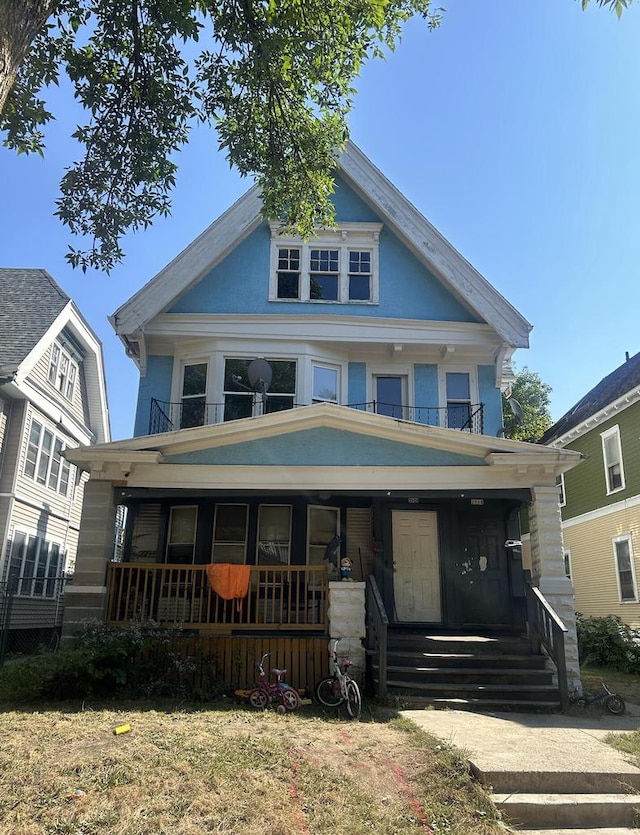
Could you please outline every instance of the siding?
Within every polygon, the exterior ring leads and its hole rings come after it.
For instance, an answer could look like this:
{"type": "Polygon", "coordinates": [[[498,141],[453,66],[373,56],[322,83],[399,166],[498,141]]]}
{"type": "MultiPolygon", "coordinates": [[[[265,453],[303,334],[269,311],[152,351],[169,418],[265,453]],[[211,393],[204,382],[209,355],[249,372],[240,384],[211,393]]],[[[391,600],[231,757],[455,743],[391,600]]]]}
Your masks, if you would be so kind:
{"type": "Polygon", "coordinates": [[[640,494],[640,433],[638,429],[640,422],[640,403],[636,403],[568,445],[567,449],[576,450],[588,457],[580,465],[565,474],[565,491],[567,504],[562,510],[563,521],[568,519],[640,494]],[[602,450],[601,433],[617,425],[619,426],[622,450],[625,481],[625,488],[607,496],[602,450]]]}
{"type": "Polygon", "coordinates": [[[73,397],[70,401],[49,382],[48,375],[51,353],[51,347],[49,347],[40,358],[27,377],[33,383],[50,398],[55,400],[65,410],[72,414],[75,419],[85,426],[89,426],[87,402],[86,397],[86,385],[83,367],[81,363],[74,391],[73,397]]]}
{"type": "Polygon", "coordinates": [[[13,400],[11,407],[10,418],[6,429],[2,468],[0,472],[0,492],[7,493],[12,492],[14,485],[14,476],[19,456],[22,448],[23,432],[23,420],[26,407],[26,401],[20,400],[13,400]]]}
{"type": "Polygon", "coordinates": [[[570,549],[572,574],[575,590],[576,610],[586,615],[595,616],[617,615],[624,621],[640,629],[640,603],[620,603],[612,538],[624,534],[631,534],[631,540],[636,580],[640,579],[640,508],[628,508],[601,517],[565,527],[563,534],[565,548],[570,549]]]}

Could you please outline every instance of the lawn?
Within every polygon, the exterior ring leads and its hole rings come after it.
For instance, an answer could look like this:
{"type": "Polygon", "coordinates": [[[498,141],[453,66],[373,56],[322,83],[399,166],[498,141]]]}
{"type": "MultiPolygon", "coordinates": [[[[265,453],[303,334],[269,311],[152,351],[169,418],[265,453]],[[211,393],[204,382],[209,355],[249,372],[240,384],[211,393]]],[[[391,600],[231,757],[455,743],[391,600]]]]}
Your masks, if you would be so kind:
{"type": "Polygon", "coordinates": [[[451,749],[390,710],[368,708],[358,724],[308,705],[283,717],[270,710],[260,713],[224,700],[207,706],[179,707],[135,703],[106,706],[90,705],[0,711],[0,832],[15,835],[194,835],[205,833],[236,833],[244,835],[357,835],[364,833],[379,835],[495,835],[506,832],[487,796],[469,775],[464,761],[451,749]],[[130,724],[131,731],[116,736],[115,727],[130,724]]]}
{"type": "Polygon", "coordinates": [[[581,677],[584,689],[589,693],[597,693],[601,688],[602,682],[606,683],[609,688],[620,695],[627,703],[640,705],[640,674],[624,673],[609,669],[584,666],[581,670],[581,677]]]}

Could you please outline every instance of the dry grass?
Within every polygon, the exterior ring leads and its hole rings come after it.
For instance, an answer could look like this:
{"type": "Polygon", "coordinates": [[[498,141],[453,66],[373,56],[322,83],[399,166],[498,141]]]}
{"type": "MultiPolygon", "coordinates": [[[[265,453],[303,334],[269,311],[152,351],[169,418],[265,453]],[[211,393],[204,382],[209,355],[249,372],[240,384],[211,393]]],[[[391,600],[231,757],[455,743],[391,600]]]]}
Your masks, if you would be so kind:
{"type": "Polygon", "coordinates": [[[463,762],[446,746],[390,712],[381,711],[356,724],[309,707],[282,717],[271,711],[259,713],[226,702],[207,707],[162,709],[133,703],[119,708],[8,710],[0,713],[0,832],[12,835],[196,835],[203,833],[236,833],[244,835],[361,835],[410,835],[430,833],[457,835],[494,835],[505,830],[483,790],[471,779],[463,762]],[[115,737],[113,729],[126,722],[132,732],[115,737]],[[78,788],[85,795],[72,798],[78,788]]]}
{"type": "Polygon", "coordinates": [[[581,677],[584,688],[590,693],[596,693],[600,691],[603,680],[611,690],[619,694],[627,703],[640,704],[640,674],[624,673],[609,669],[590,667],[581,667],[581,677]]]}

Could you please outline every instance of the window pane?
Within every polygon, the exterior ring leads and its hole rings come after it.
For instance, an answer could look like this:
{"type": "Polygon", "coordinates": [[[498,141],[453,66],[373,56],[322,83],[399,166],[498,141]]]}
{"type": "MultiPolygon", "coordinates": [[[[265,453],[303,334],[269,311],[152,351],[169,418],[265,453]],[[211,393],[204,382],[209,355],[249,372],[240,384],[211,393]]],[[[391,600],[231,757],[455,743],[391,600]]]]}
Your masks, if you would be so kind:
{"type": "Polygon", "coordinates": [[[66,396],[70,401],[73,397],[76,377],[76,367],[72,364],[69,371],[69,378],[67,384],[66,396]]]}
{"type": "Polygon", "coordinates": [[[337,402],[338,376],[338,370],[336,369],[317,365],[313,367],[313,391],[312,396],[314,400],[337,402]]]}
{"type": "Polygon", "coordinates": [[[295,394],[296,388],[296,361],[270,361],[272,372],[272,380],[267,394],[295,394]]]}
{"type": "Polygon", "coordinates": [[[238,505],[218,504],[216,508],[214,531],[213,562],[226,562],[240,564],[245,563],[245,553],[248,509],[246,505],[238,505]]]}
{"type": "Polygon", "coordinates": [[[11,559],[9,573],[9,578],[16,578],[22,575],[22,566],[27,538],[25,534],[21,532],[14,532],[11,553],[11,559]]]}
{"type": "Polygon", "coordinates": [[[294,408],[294,398],[290,396],[276,396],[270,395],[266,401],[265,413],[269,414],[294,408]]]}
{"type": "Polygon", "coordinates": [[[447,428],[464,429],[471,428],[471,410],[469,404],[448,404],[447,409],[447,428]]]}
{"type": "Polygon", "coordinates": [[[280,248],[278,251],[278,270],[281,271],[295,272],[299,271],[300,265],[300,250],[296,248],[280,248]]]}
{"type": "Polygon", "coordinates": [[[376,413],[397,418],[402,418],[402,405],[403,382],[401,377],[386,377],[378,376],[376,383],[376,413]]]}
{"type": "Polygon", "coordinates": [[[310,298],[316,300],[329,300],[334,301],[338,299],[338,277],[333,275],[315,274],[310,274],[310,298]]]}
{"type": "Polygon", "coordinates": [[[371,273],[371,253],[367,251],[359,251],[353,250],[349,252],[349,273],[371,273]]]}
{"type": "Polygon", "coordinates": [[[628,540],[619,540],[614,543],[616,555],[620,589],[621,601],[636,600],[636,593],[633,580],[630,546],[628,540]]]}
{"type": "Polygon", "coordinates": [[[70,466],[69,462],[64,459],[62,461],[62,467],[60,479],[59,490],[60,493],[65,496],[67,495],[68,491],[70,472],[70,466]]]}
{"type": "Polygon", "coordinates": [[[31,478],[34,478],[42,427],[37,421],[32,421],[28,446],[25,465],[25,475],[31,478]]]}
{"type": "Polygon", "coordinates": [[[59,362],[60,352],[60,348],[55,343],[52,347],[51,360],[48,374],[48,378],[51,383],[55,384],[57,373],[57,367],[59,362]]]}
{"type": "Polygon", "coordinates": [[[262,541],[267,541],[288,542],[290,529],[290,516],[291,510],[290,506],[276,506],[262,505],[260,509],[259,538],[262,541]]]}
{"type": "Polygon", "coordinates": [[[195,544],[197,508],[193,506],[171,507],[169,538],[167,557],[169,562],[192,562],[195,544]]]}
{"type": "Polygon", "coordinates": [[[225,422],[244,418],[252,416],[253,402],[253,395],[248,393],[246,394],[225,394],[224,420],[225,422]]]}
{"type": "Polygon", "coordinates": [[[44,432],[40,454],[40,458],[38,466],[37,480],[39,483],[46,484],[47,476],[53,443],[53,435],[49,430],[45,430],[44,432]]]}
{"type": "Polygon", "coordinates": [[[448,400],[470,400],[470,382],[468,373],[446,373],[446,395],[448,400]]]}
{"type": "Polygon", "coordinates": [[[298,273],[278,272],[277,281],[277,297],[283,299],[299,299],[299,277],[298,273]]]}
{"type": "Polygon", "coordinates": [[[62,441],[56,438],[55,442],[53,455],[49,477],[49,487],[52,489],[57,489],[58,485],[58,478],[60,470],[61,462],[62,441]]]}
{"type": "Polygon", "coordinates": [[[204,397],[200,397],[183,400],[181,408],[180,428],[190,428],[204,425],[205,421],[205,416],[206,406],[204,397]]]}
{"type": "Polygon", "coordinates": [[[308,544],[309,548],[308,560],[310,564],[322,564],[327,545],[338,532],[338,510],[334,508],[318,507],[310,506],[309,513],[308,544]]]}
{"type": "Polygon", "coordinates": [[[326,250],[312,249],[310,255],[310,268],[311,272],[338,272],[338,250],[326,250]]]}
{"type": "Polygon", "coordinates": [[[370,277],[367,275],[351,275],[349,278],[349,300],[370,300],[371,296],[370,291],[370,277]]]}
{"type": "Polygon", "coordinates": [[[207,362],[185,366],[184,370],[183,389],[182,397],[188,397],[202,395],[206,394],[207,362]]]}

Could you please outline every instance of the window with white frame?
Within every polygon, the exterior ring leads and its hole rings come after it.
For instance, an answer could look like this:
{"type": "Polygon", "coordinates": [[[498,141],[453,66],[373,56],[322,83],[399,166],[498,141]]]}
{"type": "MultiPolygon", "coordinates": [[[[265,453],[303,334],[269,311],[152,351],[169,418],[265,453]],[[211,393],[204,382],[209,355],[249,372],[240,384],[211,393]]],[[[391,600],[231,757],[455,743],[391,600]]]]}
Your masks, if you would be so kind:
{"type": "Polygon", "coordinates": [[[378,304],[378,242],[382,224],[370,223],[341,223],[338,229],[321,231],[309,243],[282,233],[278,224],[271,224],[272,243],[271,256],[271,275],[269,293],[269,300],[370,304],[378,304]]]}
{"type": "Polygon", "coordinates": [[[48,376],[49,382],[69,400],[73,400],[79,369],[78,364],[69,351],[57,342],[53,342],[51,349],[48,376]]]}
{"type": "Polygon", "coordinates": [[[466,372],[446,372],[446,424],[447,428],[466,429],[471,429],[471,394],[470,375],[466,372]]]}
{"type": "Polygon", "coordinates": [[[166,556],[166,563],[193,563],[195,551],[198,511],[198,507],[194,505],[180,505],[171,507],[170,512],[166,556]]]}
{"type": "Polygon", "coordinates": [[[339,403],[340,379],[340,367],[316,363],[314,363],[312,369],[312,399],[313,403],[320,403],[324,402],[339,403]]]}
{"type": "Polygon", "coordinates": [[[291,525],[292,509],[290,505],[269,505],[265,504],[259,506],[258,515],[257,564],[270,565],[289,564],[290,560],[291,532],[291,525]]]}
{"type": "Polygon", "coordinates": [[[248,509],[246,504],[220,504],[215,505],[214,532],[212,556],[212,562],[223,563],[244,564],[246,560],[248,509]]]}
{"type": "Polygon", "coordinates": [[[14,531],[9,568],[9,579],[16,594],[33,597],[55,597],[61,590],[60,586],[65,564],[65,553],[61,545],[34,534],[18,531],[14,531]]]}
{"type": "Polygon", "coordinates": [[[556,485],[558,489],[559,499],[559,503],[560,507],[566,506],[566,496],[564,474],[562,473],[556,477],[556,485]]]}
{"type": "Polygon", "coordinates": [[[604,469],[606,482],[607,494],[623,489],[625,484],[622,454],[619,427],[616,425],[605,432],[601,433],[604,469]]]}
{"type": "Polygon", "coordinates": [[[37,420],[32,419],[27,447],[24,469],[24,475],[49,488],[67,497],[69,490],[71,467],[68,461],[62,457],[62,453],[65,448],[65,442],[37,420]]]}
{"type": "Polygon", "coordinates": [[[564,568],[565,574],[567,578],[572,579],[571,558],[570,549],[563,549],[563,556],[564,568]]]}
{"type": "Polygon", "coordinates": [[[633,559],[633,554],[630,534],[624,534],[613,539],[613,543],[620,602],[638,602],[636,580],[633,559]]]}
{"type": "Polygon", "coordinates": [[[225,360],[224,383],[224,421],[228,421],[290,409],[294,407],[296,394],[296,360],[267,360],[272,369],[272,378],[267,393],[252,391],[247,371],[252,359],[228,358],[225,360]]]}
{"type": "Polygon", "coordinates": [[[307,537],[307,564],[312,565],[319,565],[323,563],[326,547],[339,532],[339,508],[311,505],[308,508],[307,537]]]}
{"type": "Polygon", "coordinates": [[[181,428],[187,428],[201,426],[206,423],[206,397],[208,364],[204,362],[184,364],[183,373],[180,418],[179,424],[181,428]]]}

